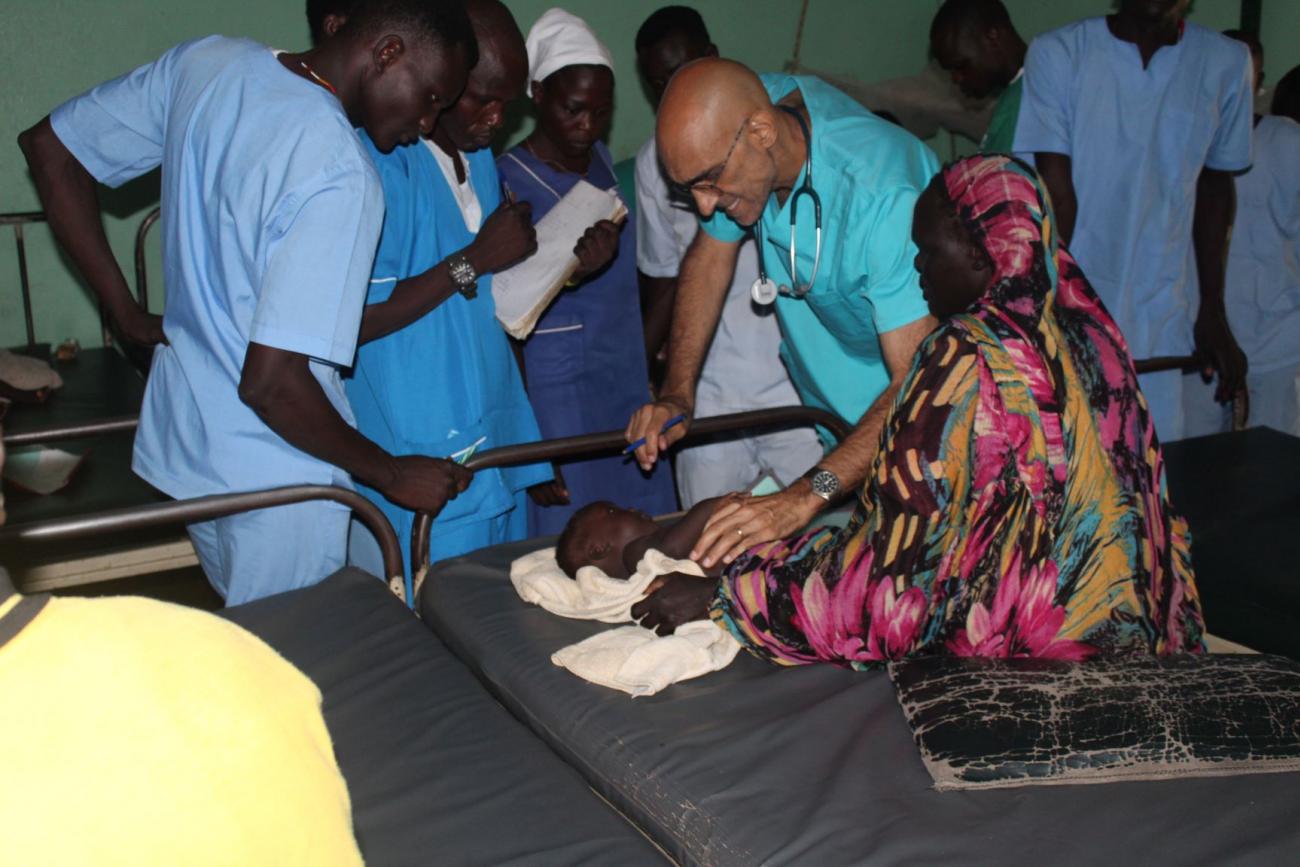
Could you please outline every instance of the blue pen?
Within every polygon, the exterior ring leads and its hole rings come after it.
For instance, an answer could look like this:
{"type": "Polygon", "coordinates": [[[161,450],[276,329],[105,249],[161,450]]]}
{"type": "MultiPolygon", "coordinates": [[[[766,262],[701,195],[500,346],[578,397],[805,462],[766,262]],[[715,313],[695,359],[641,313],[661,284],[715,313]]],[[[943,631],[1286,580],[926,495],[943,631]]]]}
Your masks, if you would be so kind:
{"type": "MultiPolygon", "coordinates": [[[[661,429],[660,434],[664,433],[674,426],[686,420],[686,414],[679,414],[666,422],[661,429]]],[[[627,455],[646,444],[646,438],[640,438],[630,444],[623,450],[622,454],[627,455]]]]}

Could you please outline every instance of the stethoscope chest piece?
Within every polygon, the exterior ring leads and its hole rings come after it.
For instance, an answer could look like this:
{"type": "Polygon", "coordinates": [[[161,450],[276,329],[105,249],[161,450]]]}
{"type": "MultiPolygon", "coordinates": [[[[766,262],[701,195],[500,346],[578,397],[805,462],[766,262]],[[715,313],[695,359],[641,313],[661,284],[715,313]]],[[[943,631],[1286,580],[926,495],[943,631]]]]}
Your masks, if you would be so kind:
{"type": "Polygon", "coordinates": [[[777,299],[779,291],[776,283],[766,276],[756,279],[752,285],[751,294],[754,302],[761,306],[767,306],[773,304],[777,299]]]}
{"type": "Polygon", "coordinates": [[[759,277],[752,285],[751,292],[754,302],[761,306],[772,305],[780,293],[798,299],[804,298],[811,290],[818,274],[822,249],[822,211],[820,198],[812,184],[812,141],[806,122],[798,112],[787,106],[779,106],[781,110],[791,115],[797,122],[804,139],[807,153],[807,163],[802,183],[793,192],[789,202],[790,218],[789,270],[792,286],[779,286],[769,278],[764,262],[763,243],[761,223],[754,226],[754,234],[759,253],[759,277]],[[808,282],[801,285],[798,279],[796,242],[798,205],[800,197],[808,197],[814,209],[814,252],[812,269],[808,282]]]}

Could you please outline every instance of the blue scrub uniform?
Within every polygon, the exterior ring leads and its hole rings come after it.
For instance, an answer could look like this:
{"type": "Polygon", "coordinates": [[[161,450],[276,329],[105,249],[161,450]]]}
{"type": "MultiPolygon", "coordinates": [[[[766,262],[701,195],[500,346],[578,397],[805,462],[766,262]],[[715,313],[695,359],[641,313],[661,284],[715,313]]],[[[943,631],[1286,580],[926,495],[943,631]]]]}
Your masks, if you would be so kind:
{"type": "MultiPolygon", "coordinates": [[[[1078,211],[1070,250],[1123,332],[1134,359],[1192,353],[1192,328],[1200,300],[1192,237],[1197,180],[1203,168],[1238,172],[1251,166],[1251,65],[1246,45],[1188,22],[1177,44],[1159,48],[1144,69],[1137,46],[1112,36],[1103,17],[1077,22],[1035,38],[1026,55],[1023,96],[1014,145],[1016,153],[1052,152],[1070,156],[1078,211]]],[[[1140,382],[1161,440],[1168,441],[1184,437],[1181,375],[1177,371],[1143,376],[1140,382]]]]}
{"type": "MultiPolygon", "coordinates": [[[[831,410],[855,423],[889,384],[890,378],[878,337],[930,314],[913,264],[917,251],[911,240],[912,213],[916,200],[940,166],[930,149],[907,131],[876,116],[843,93],[814,77],[767,74],[759,76],[774,103],[798,87],[811,119],[813,186],[821,198],[823,244],[819,271],[809,294],[800,300],[782,295],[775,304],[784,338],[781,354],[804,404],[831,410]]],[[[782,205],[771,195],[760,219],[761,254],[770,280],[792,286],[789,258],[793,193],[782,205]]],[[[810,280],[815,252],[815,218],[810,197],[800,196],[797,214],[797,268],[800,285],[810,280]]],[[[742,240],[745,231],[720,210],[701,222],[706,232],[728,243],[742,240]]],[[[804,182],[806,167],[795,184],[795,190],[804,182]]]]}
{"type": "MultiPolygon", "coordinates": [[[[650,399],[636,268],[635,227],[624,223],[617,256],[603,272],[574,289],[562,292],[541,318],[524,347],[528,393],[543,435],[548,439],[624,428],[632,414],[650,399]]],[[[628,458],[610,457],[560,464],[571,499],[570,506],[542,508],[530,503],[530,528],[534,535],[558,534],[575,510],[592,501],[607,500],[658,515],[676,508],[670,468],[660,461],[648,477],[628,458]]],[[[580,178],[577,174],[556,171],[519,145],[497,160],[501,177],[518,199],[531,203],[534,222],[540,220],[580,178]]],[[[601,189],[617,189],[608,150],[599,141],[594,147],[586,180],[601,189]]]]}
{"type": "MultiPolygon", "coordinates": [[[[297,484],[351,484],[346,473],[289,445],[238,398],[238,383],[249,342],[310,356],[312,372],[341,416],[352,421],[338,369],[352,364],[366,288],[383,214],[382,192],[375,171],[335,96],[284,68],[269,48],[249,40],[210,37],[176,46],[159,59],[60,106],[51,116],[54,132],[99,182],[114,187],[162,165],[162,238],[167,344],[155,350],[135,444],[133,469],[171,497],[192,497],[297,484]]],[[[345,563],[348,512],[334,504],[306,504],[223,519],[191,527],[191,535],[208,578],[231,605],[318,581],[345,563]]]]}
{"type": "MultiPolygon", "coordinates": [[[[409,326],[359,347],[355,369],[345,384],[361,432],[392,453],[448,457],[481,441],[478,451],[537,440],[540,434],[506,335],[495,317],[490,274],[480,275],[474,300],[457,293],[409,326]]],[[[399,148],[384,156],[363,136],[383,185],[386,213],[367,300],[371,304],[388,300],[398,281],[422,274],[472,242],[475,237],[427,141],[399,148]]],[[[526,538],[526,487],[552,478],[549,464],[479,471],[468,489],[448,504],[433,523],[430,554],[433,563],[493,544],[526,538]]],[[[499,182],[492,152],[485,150],[463,156],[469,179],[485,220],[500,204],[499,182]]],[[[392,521],[401,542],[409,581],[409,545],[414,513],[391,503],[375,490],[358,486],[392,521]]]]}

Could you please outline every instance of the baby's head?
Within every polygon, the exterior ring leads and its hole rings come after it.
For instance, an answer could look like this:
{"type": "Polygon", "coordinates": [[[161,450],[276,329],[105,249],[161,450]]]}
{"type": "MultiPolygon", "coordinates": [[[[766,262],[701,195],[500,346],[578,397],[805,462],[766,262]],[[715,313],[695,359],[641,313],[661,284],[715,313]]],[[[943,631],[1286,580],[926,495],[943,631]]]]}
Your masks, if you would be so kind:
{"type": "Polygon", "coordinates": [[[627,544],[654,531],[657,527],[649,516],[637,510],[621,508],[607,501],[599,501],[590,504],[577,511],[569,521],[558,539],[556,553],[557,563],[569,578],[575,578],[579,569],[587,565],[597,566],[610,577],[627,579],[629,573],[623,562],[622,555],[627,544]]]}

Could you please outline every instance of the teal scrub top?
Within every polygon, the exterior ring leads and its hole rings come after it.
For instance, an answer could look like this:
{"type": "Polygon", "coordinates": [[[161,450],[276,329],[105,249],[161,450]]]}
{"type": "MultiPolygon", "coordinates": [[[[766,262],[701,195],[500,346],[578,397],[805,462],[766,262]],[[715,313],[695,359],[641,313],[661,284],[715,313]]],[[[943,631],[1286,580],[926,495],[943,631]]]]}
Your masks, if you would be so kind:
{"type": "MultiPolygon", "coordinates": [[[[939,168],[938,160],[926,145],[905,130],[878,117],[846,95],[815,77],[765,74],[760,77],[774,103],[798,87],[811,119],[813,187],[821,197],[823,246],[819,271],[810,292],[802,300],[782,295],[775,304],[783,336],[781,356],[804,403],[833,411],[855,423],[891,381],[878,337],[930,314],[913,264],[917,251],[910,238],[914,203],[939,168]]],[[[759,223],[761,253],[768,276],[780,285],[792,285],[789,264],[791,194],[782,205],[771,195],[759,223]]],[[[799,282],[806,282],[812,271],[815,243],[814,209],[808,196],[799,196],[796,227],[799,282]]],[[[718,211],[700,223],[710,235],[727,242],[740,241],[745,231],[723,212],[718,211]]]]}

